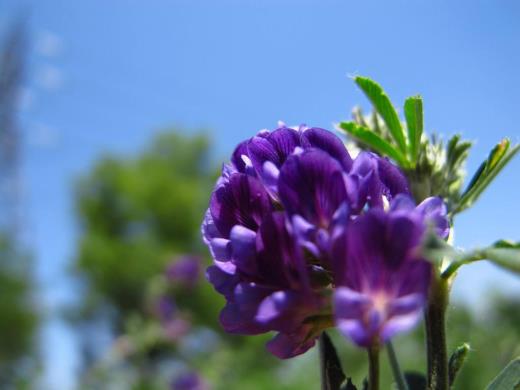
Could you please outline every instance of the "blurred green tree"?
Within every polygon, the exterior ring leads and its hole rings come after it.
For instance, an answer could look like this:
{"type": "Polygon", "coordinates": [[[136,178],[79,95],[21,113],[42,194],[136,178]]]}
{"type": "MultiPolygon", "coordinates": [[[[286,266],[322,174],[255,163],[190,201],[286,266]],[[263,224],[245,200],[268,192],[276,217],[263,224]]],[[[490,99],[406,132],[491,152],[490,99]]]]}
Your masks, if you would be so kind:
{"type": "Polygon", "coordinates": [[[125,317],[138,311],[143,312],[144,294],[148,281],[164,269],[166,263],[176,254],[184,253],[201,252],[199,228],[215,175],[210,163],[209,143],[205,135],[187,138],[175,133],[166,133],[158,136],[147,150],[135,159],[121,159],[106,157],[100,160],[89,174],[78,181],[76,197],[77,211],[82,232],[74,267],[75,271],[87,282],[88,296],[83,305],[83,317],[108,308],[114,311],[113,325],[116,332],[121,330],[125,317]]]}
{"type": "Polygon", "coordinates": [[[38,370],[37,350],[35,340],[38,323],[38,315],[33,299],[34,284],[31,258],[26,254],[20,239],[21,224],[21,182],[19,173],[21,134],[18,117],[18,109],[19,97],[25,74],[27,40],[24,19],[17,19],[5,31],[0,47],[0,389],[26,388],[33,382],[38,370]]]}

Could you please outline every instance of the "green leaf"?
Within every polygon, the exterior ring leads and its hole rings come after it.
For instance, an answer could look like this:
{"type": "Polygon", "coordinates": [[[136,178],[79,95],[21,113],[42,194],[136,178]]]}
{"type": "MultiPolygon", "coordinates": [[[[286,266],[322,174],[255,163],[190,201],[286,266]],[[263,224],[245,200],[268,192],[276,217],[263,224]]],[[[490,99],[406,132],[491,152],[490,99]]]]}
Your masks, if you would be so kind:
{"type": "Polygon", "coordinates": [[[423,106],[422,97],[418,96],[410,97],[405,101],[404,110],[407,125],[409,145],[408,151],[412,162],[414,163],[417,161],[423,128],[423,106]]]}
{"type": "Polygon", "coordinates": [[[444,278],[448,278],[463,265],[482,260],[487,260],[509,271],[520,274],[520,243],[514,243],[509,241],[501,240],[489,247],[481,249],[477,249],[467,252],[456,251],[454,248],[450,247],[438,249],[437,255],[441,252],[452,260],[448,267],[443,271],[441,276],[444,278]]]}
{"type": "Polygon", "coordinates": [[[342,370],[341,363],[338,357],[335,347],[326,332],[322,332],[319,341],[319,348],[321,368],[321,374],[322,390],[340,390],[341,384],[345,381],[346,377],[342,370]]]}
{"type": "Polygon", "coordinates": [[[403,168],[408,168],[409,164],[404,155],[398,150],[379,135],[367,128],[359,125],[353,122],[340,122],[339,127],[347,132],[351,136],[374,150],[380,154],[391,158],[403,168]]]}
{"type": "Polygon", "coordinates": [[[490,248],[485,250],[483,255],[485,259],[490,261],[495,264],[499,266],[515,273],[520,274],[520,249],[516,248],[490,248]]]}
{"type": "Polygon", "coordinates": [[[469,207],[478,199],[483,192],[494,179],[513,157],[517,154],[520,149],[520,145],[516,145],[512,148],[510,148],[510,141],[507,139],[503,139],[500,143],[496,145],[490,153],[487,159],[481,164],[471,180],[467,188],[461,197],[456,207],[453,212],[453,214],[460,212],[469,207]]]}
{"type": "Polygon", "coordinates": [[[468,343],[465,343],[460,346],[456,348],[456,349],[451,356],[449,360],[449,381],[451,387],[455,380],[458,373],[462,367],[466,359],[468,354],[470,351],[470,347],[468,343]]]}
{"type": "Polygon", "coordinates": [[[516,390],[520,389],[520,358],[516,358],[516,359],[509,363],[498,375],[487,387],[486,390],[516,390]]]}
{"type": "Polygon", "coordinates": [[[381,115],[397,145],[402,153],[406,153],[406,141],[404,134],[398,115],[389,98],[379,84],[370,79],[365,77],[358,76],[354,78],[356,83],[361,89],[374,106],[376,111],[381,115]]]}

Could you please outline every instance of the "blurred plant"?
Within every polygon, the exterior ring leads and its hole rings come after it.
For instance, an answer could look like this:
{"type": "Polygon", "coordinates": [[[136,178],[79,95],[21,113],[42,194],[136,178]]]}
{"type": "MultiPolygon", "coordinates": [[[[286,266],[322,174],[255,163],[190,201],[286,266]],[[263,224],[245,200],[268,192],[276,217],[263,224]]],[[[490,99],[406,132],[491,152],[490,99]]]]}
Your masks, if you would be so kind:
{"type": "Polygon", "coordinates": [[[7,389],[17,386],[28,385],[34,380],[38,370],[39,363],[35,340],[38,321],[37,310],[32,300],[32,292],[34,288],[34,283],[31,279],[31,267],[30,258],[14,247],[12,240],[4,234],[0,234],[0,346],[0,388],[7,389]]]}
{"type": "Polygon", "coordinates": [[[205,192],[213,175],[209,161],[209,147],[207,139],[202,136],[186,138],[174,133],[159,135],[152,145],[136,160],[125,160],[107,157],[97,163],[90,175],[80,180],[77,187],[77,206],[82,234],[74,267],[76,271],[87,283],[89,298],[84,302],[85,316],[107,305],[116,310],[114,321],[115,329],[121,329],[123,317],[135,311],[142,312],[143,292],[149,279],[160,271],[173,253],[196,250],[199,246],[196,235],[197,221],[207,197],[205,192]]]}
{"type": "Polygon", "coordinates": [[[25,75],[27,40],[24,19],[15,21],[8,29],[0,48],[0,389],[27,388],[34,382],[39,370],[38,352],[35,339],[39,318],[37,307],[33,302],[35,287],[31,257],[27,255],[21,236],[21,221],[20,214],[21,208],[20,177],[19,173],[21,133],[18,117],[18,108],[21,90],[25,75]]]}

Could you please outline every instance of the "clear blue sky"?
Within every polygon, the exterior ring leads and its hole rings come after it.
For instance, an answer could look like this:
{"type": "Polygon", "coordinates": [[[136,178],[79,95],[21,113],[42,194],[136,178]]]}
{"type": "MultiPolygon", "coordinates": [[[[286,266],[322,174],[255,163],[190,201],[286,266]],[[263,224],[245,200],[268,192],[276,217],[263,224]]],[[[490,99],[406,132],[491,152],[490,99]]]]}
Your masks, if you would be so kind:
{"type": "MultiPolygon", "coordinates": [[[[331,129],[333,122],[349,117],[351,107],[359,103],[369,106],[346,75],[365,74],[381,82],[395,102],[401,104],[406,96],[420,92],[425,100],[426,127],[448,135],[457,132],[476,140],[469,166],[471,172],[502,135],[519,141],[520,125],[516,117],[520,110],[520,3],[516,1],[426,1],[236,0],[134,1],[130,0],[40,1],[0,0],[0,26],[22,4],[28,14],[33,40],[30,81],[24,94],[22,114],[26,132],[25,174],[28,230],[37,263],[37,273],[43,289],[43,309],[51,312],[75,293],[72,285],[65,278],[65,268],[73,256],[78,229],[74,221],[71,186],[75,177],[89,168],[105,152],[129,153],[139,150],[155,131],[175,124],[191,132],[201,128],[210,130],[216,147],[216,158],[225,156],[237,142],[261,128],[273,127],[280,118],[290,124],[306,123],[331,129]]],[[[458,218],[456,240],[462,246],[482,245],[502,237],[520,239],[520,209],[518,202],[520,159],[515,160],[474,209],[458,218]]],[[[51,389],[70,389],[76,360],[71,333],[56,320],[50,320],[43,332],[43,350],[46,355],[47,381],[51,389]]],[[[499,284],[520,293],[520,281],[484,263],[462,271],[454,290],[457,297],[479,304],[484,290],[499,284]]]]}

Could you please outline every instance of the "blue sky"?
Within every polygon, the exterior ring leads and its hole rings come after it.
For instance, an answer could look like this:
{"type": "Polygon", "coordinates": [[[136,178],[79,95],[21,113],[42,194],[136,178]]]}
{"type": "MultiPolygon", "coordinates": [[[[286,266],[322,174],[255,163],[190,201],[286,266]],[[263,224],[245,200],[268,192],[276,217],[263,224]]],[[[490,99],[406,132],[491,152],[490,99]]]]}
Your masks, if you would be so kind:
{"type": "MultiPolygon", "coordinates": [[[[347,75],[362,74],[378,80],[398,105],[408,96],[419,92],[424,96],[426,128],[448,135],[458,132],[477,141],[468,165],[470,173],[502,135],[518,141],[520,131],[518,122],[520,79],[520,4],[516,1],[428,1],[236,0],[134,1],[130,0],[46,1],[0,0],[0,27],[21,5],[27,14],[33,39],[30,80],[24,92],[22,116],[26,131],[24,168],[29,242],[34,250],[45,310],[51,312],[75,293],[65,271],[72,258],[78,230],[73,216],[72,181],[107,151],[127,155],[140,149],[156,131],[173,126],[192,132],[202,129],[211,133],[216,148],[215,158],[224,157],[237,142],[262,128],[274,127],[278,120],[331,128],[332,123],[349,117],[353,105],[369,106],[347,75]]],[[[463,246],[483,245],[501,237],[520,239],[518,198],[520,159],[515,160],[473,210],[461,215],[457,222],[456,242],[463,246]]],[[[47,357],[47,381],[51,389],[70,389],[76,360],[72,335],[60,321],[50,320],[43,332],[43,350],[47,357]]],[[[513,293],[520,293],[520,281],[487,264],[479,264],[463,270],[454,287],[456,297],[478,304],[484,291],[499,284],[513,293]]]]}

